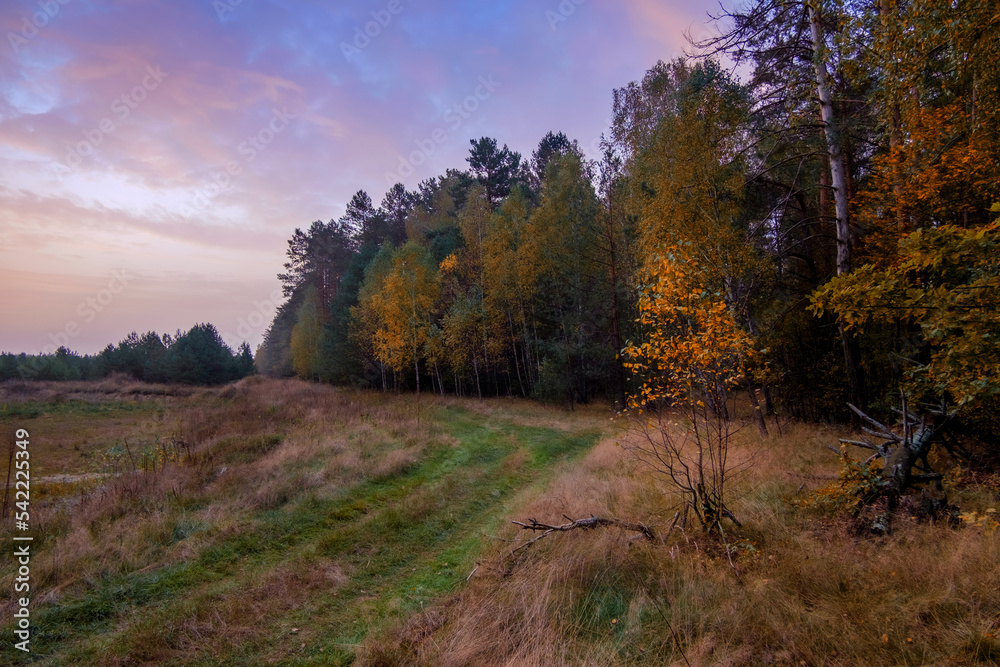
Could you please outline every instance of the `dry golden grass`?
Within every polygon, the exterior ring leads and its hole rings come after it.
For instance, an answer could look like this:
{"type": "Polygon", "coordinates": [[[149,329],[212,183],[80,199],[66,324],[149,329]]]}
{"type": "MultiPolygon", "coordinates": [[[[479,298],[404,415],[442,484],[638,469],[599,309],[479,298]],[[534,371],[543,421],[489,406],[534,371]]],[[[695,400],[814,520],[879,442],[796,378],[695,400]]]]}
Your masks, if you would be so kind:
{"type": "MultiPolygon", "coordinates": [[[[616,528],[556,533],[515,554],[510,553],[533,535],[505,522],[533,517],[550,523],[594,514],[654,524],[663,536],[679,500],[662,479],[629,457],[627,435],[599,407],[567,412],[524,401],[378,395],[302,383],[249,378],[229,387],[170,395],[171,389],[137,386],[116,378],[100,388],[51,384],[13,390],[36,397],[70,395],[100,402],[150,400],[170,405],[163,415],[151,412],[96,414],[88,436],[106,445],[126,436],[131,444],[158,437],[175,445],[179,461],[144,472],[123,474],[71,501],[57,495],[31,506],[39,557],[32,561],[33,605],[75,603],[108,593],[108,583],[162,571],[185,596],[133,607],[126,599],[112,629],[96,630],[62,659],[68,664],[102,654],[105,664],[248,662],[325,662],[334,650],[361,665],[828,665],[995,665],[1000,658],[1000,531],[898,518],[893,536],[878,539],[859,532],[849,521],[794,507],[788,501],[835,479],[839,462],[825,447],[845,433],[827,426],[770,423],[772,438],[762,441],[751,424],[734,435],[734,460],[752,457],[753,467],[732,481],[730,505],[744,528],[729,528],[725,543],[690,526],[653,543],[616,528]],[[474,504],[473,492],[482,492],[495,513],[509,511],[502,525],[461,524],[455,541],[490,536],[473,577],[464,582],[472,563],[459,574],[456,592],[417,604],[417,587],[456,562],[454,542],[445,541],[422,562],[419,552],[391,582],[379,584],[381,572],[362,572],[371,558],[386,557],[368,530],[382,537],[474,504]],[[492,438],[480,453],[504,444],[509,450],[492,468],[455,470],[405,489],[391,481],[442,448],[454,452],[471,427],[452,436],[428,415],[435,410],[490,424],[492,438]],[[530,476],[537,455],[524,442],[543,433],[606,429],[607,436],[581,457],[556,464],[554,478],[530,476]],[[294,519],[321,538],[255,555],[265,517],[294,519]],[[345,488],[387,480],[370,498],[323,504],[325,516],[309,517],[309,503],[344,497],[345,488]],[[506,477],[517,478],[510,496],[488,495],[506,477]],[[348,596],[355,602],[348,620],[334,603],[348,596]],[[398,494],[399,504],[370,500],[379,494],[398,494]],[[391,587],[395,608],[380,609],[391,587]],[[312,646],[324,646],[326,653],[305,653],[312,646]],[[344,630],[350,622],[371,630],[344,630]]],[[[1000,504],[995,478],[971,478],[951,491],[952,501],[981,513],[1000,504]]],[[[31,437],[40,457],[60,455],[44,429],[31,437]]],[[[14,600],[3,597],[0,612],[7,619],[14,600]]],[[[64,417],[57,410],[32,425],[64,417]]],[[[400,540],[394,548],[423,548],[400,540]]]]}
{"type": "MultiPolygon", "coordinates": [[[[837,430],[787,423],[779,436],[761,442],[755,431],[741,430],[734,447],[754,453],[755,466],[733,487],[733,509],[745,526],[727,537],[735,551],[732,565],[719,538],[708,538],[692,527],[654,545],[614,529],[554,534],[512,557],[512,546],[529,538],[512,526],[500,535],[511,542],[496,548],[464,590],[430,610],[440,627],[429,631],[419,618],[402,624],[387,637],[370,637],[360,664],[491,665],[521,666],[662,664],[667,665],[953,665],[998,664],[1000,652],[1000,530],[963,529],[901,517],[891,538],[875,538],[860,533],[846,520],[820,516],[791,506],[785,499],[824,484],[837,473],[837,460],[823,445],[836,440],[837,430]]],[[[513,518],[558,521],[563,514],[576,518],[592,514],[669,525],[676,499],[662,481],[636,465],[610,438],[552,482],[544,492],[526,502],[513,518]]],[[[982,487],[954,491],[955,500],[983,504],[982,487]]]]}
{"type": "MultiPolygon", "coordinates": [[[[43,402],[64,393],[96,400],[130,402],[137,391],[181,401],[164,416],[149,418],[144,412],[132,420],[129,413],[83,420],[79,414],[46,414],[16,421],[31,432],[32,479],[50,472],[69,432],[93,453],[106,449],[113,441],[137,443],[155,436],[178,444],[179,463],[146,472],[131,470],[131,462],[123,457],[125,473],[102,484],[97,480],[67,502],[43,502],[37,493],[31,509],[32,528],[37,540],[48,541],[49,555],[32,563],[32,584],[41,600],[52,602],[81,586],[108,576],[154,568],[176,561],[232,534],[251,529],[244,518],[247,510],[270,509],[313,489],[319,495],[332,494],[363,477],[390,476],[417,462],[431,433],[420,421],[421,405],[404,397],[362,394],[291,380],[274,382],[252,377],[221,389],[199,390],[151,386],[112,378],[98,383],[5,383],[5,392],[43,402]],[[178,542],[176,535],[183,522],[210,527],[178,542]]],[[[0,603],[0,613],[12,612],[15,600],[6,596],[0,603]]]]}

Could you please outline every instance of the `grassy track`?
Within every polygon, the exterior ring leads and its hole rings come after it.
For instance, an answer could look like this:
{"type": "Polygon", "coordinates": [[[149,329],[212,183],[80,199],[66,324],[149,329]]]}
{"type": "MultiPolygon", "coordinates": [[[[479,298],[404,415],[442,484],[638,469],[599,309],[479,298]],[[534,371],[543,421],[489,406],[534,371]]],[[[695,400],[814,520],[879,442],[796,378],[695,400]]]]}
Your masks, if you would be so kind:
{"type": "MultiPolygon", "coordinates": [[[[558,428],[537,425],[537,408],[520,415],[517,409],[471,412],[454,402],[425,409],[422,416],[434,434],[419,459],[386,475],[363,478],[328,493],[305,490],[275,507],[242,513],[236,528],[200,540],[200,548],[186,558],[123,574],[105,573],[55,603],[34,606],[31,660],[39,664],[158,663],[177,664],[251,664],[266,660],[289,664],[351,664],[357,645],[368,635],[422,609],[462,584],[493,534],[504,523],[519,492],[542,486],[557,464],[587,451],[601,434],[593,419],[558,428]]],[[[184,539],[211,531],[205,524],[206,506],[178,501],[171,512],[173,533],[168,539],[175,554],[184,539]]],[[[4,642],[0,661],[21,661],[25,658],[4,642]]],[[[320,466],[323,461],[309,461],[305,468],[320,466]]]]}

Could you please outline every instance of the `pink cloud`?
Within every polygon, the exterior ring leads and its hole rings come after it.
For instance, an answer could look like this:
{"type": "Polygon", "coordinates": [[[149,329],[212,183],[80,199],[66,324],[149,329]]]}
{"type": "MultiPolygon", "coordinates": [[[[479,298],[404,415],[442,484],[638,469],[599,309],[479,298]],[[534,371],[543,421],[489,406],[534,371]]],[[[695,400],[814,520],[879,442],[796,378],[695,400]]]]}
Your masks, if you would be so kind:
{"type": "MultiPolygon", "coordinates": [[[[361,62],[347,63],[338,45],[371,10],[370,3],[242,3],[221,22],[208,2],[93,3],[75,0],[13,58],[0,59],[0,230],[0,262],[3,284],[0,306],[17,315],[0,323],[0,348],[21,349],[44,337],[116,268],[132,267],[142,280],[76,340],[84,351],[95,351],[135,329],[171,330],[207,320],[231,329],[253,302],[275,289],[287,239],[295,228],[339,216],[353,192],[364,187],[377,202],[386,190],[385,176],[437,128],[446,128],[446,138],[405,183],[409,187],[448,168],[464,168],[470,138],[491,135],[528,156],[546,130],[563,131],[586,144],[597,138],[610,112],[611,89],[638,77],[658,59],[678,56],[684,44],[681,32],[699,18],[700,8],[643,0],[613,4],[589,0],[553,31],[545,15],[560,2],[412,3],[364,50],[361,62]],[[479,77],[493,75],[502,85],[455,129],[442,114],[474,93],[479,77]],[[152,67],[167,73],[122,119],[112,106],[142,86],[152,67]],[[224,192],[210,197],[207,207],[191,204],[232,161],[240,168],[224,192]],[[276,108],[295,116],[279,133],[266,132],[276,108]],[[66,169],[70,151],[89,141],[94,144],[78,164],[66,169]],[[249,137],[271,137],[259,151],[240,151],[249,137]],[[104,119],[115,122],[114,129],[92,142],[104,119]]],[[[14,30],[31,3],[7,3],[0,10],[0,27],[14,30]]]]}

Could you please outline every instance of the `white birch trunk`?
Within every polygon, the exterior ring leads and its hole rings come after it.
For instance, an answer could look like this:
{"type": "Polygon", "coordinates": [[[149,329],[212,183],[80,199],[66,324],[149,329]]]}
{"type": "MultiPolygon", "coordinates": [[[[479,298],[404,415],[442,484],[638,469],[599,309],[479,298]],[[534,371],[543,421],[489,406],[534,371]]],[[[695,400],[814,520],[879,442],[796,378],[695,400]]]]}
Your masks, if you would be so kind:
{"type": "Polygon", "coordinates": [[[822,0],[813,0],[806,4],[810,20],[817,88],[824,131],[829,157],[832,186],[834,192],[837,238],[837,275],[851,272],[851,260],[850,231],[848,213],[848,194],[844,164],[837,130],[836,132],[832,95],[826,63],[826,47],[822,27],[820,23],[821,14],[817,6],[822,0]]]}

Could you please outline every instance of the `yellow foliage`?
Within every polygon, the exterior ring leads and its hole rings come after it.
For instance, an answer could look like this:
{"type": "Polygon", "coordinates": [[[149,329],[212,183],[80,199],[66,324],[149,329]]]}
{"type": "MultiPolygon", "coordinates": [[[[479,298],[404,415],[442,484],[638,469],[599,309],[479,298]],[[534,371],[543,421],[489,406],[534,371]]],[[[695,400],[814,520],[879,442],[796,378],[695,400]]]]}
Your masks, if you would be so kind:
{"type": "Polygon", "coordinates": [[[950,225],[914,231],[899,240],[896,265],[882,271],[869,264],[834,279],[815,292],[811,309],[820,314],[827,310],[833,311],[848,328],[862,328],[873,321],[918,325],[928,350],[930,359],[907,369],[915,391],[930,390],[939,394],[948,394],[961,405],[1000,393],[996,375],[1000,362],[1000,319],[996,316],[1000,301],[1000,269],[996,260],[1000,246],[1000,221],[976,229],[966,230],[950,225]]]}
{"type": "Polygon", "coordinates": [[[455,272],[458,267],[458,261],[454,252],[445,257],[440,264],[439,269],[442,274],[455,272]]]}
{"type": "Polygon", "coordinates": [[[804,508],[812,507],[833,513],[846,510],[855,514],[861,510],[869,500],[880,492],[882,464],[878,461],[868,462],[858,461],[849,455],[845,445],[841,445],[841,466],[837,481],[815,491],[805,498],[791,500],[791,504],[804,508]]]}
{"type": "Polygon", "coordinates": [[[745,377],[749,361],[756,355],[751,337],[739,327],[721,295],[702,287],[703,273],[698,261],[689,255],[687,246],[667,246],[652,264],[647,283],[640,292],[638,321],[645,333],[642,342],[628,344],[624,351],[626,367],[643,379],[638,391],[630,400],[630,407],[637,407],[650,402],[666,401],[671,404],[687,401],[704,406],[698,397],[703,395],[718,399],[745,377]]]}
{"type": "Polygon", "coordinates": [[[379,290],[371,296],[371,307],[379,324],[374,333],[374,347],[376,356],[379,360],[398,371],[403,371],[419,361],[420,350],[427,343],[432,321],[432,310],[440,289],[438,276],[428,264],[426,250],[411,242],[398,249],[392,258],[391,268],[385,277],[379,290]]]}
{"type": "MultiPolygon", "coordinates": [[[[358,306],[352,309],[354,324],[354,334],[363,348],[377,360],[399,372],[413,369],[419,386],[419,361],[427,352],[427,345],[432,332],[434,308],[440,293],[440,278],[437,265],[423,246],[411,241],[394,250],[388,247],[382,249],[367,269],[365,281],[360,291],[358,306]]],[[[441,264],[449,264],[447,257],[441,264]]]]}
{"type": "Polygon", "coordinates": [[[962,512],[957,516],[966,526],[983,528],[987,530],[995,530],[1000,529],[1000,522],[995,508],[988,508],[981,514],[975,511],[962,512]]]}

